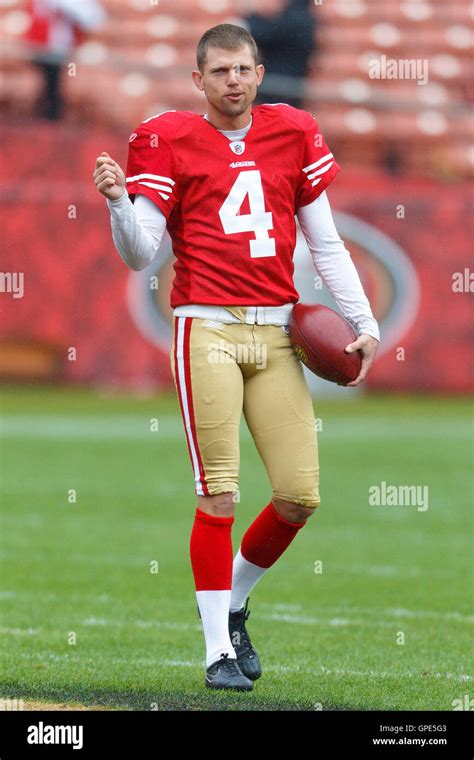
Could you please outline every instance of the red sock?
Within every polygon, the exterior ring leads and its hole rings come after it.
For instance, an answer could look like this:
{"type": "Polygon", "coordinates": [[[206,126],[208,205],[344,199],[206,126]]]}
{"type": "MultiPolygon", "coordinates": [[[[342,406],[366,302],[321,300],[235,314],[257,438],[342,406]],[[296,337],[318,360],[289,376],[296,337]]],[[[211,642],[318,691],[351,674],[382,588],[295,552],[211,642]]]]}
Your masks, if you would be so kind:
{"type": "Polygon", "coordinates": [[[196,591],[211,590],[230,590],[232,586],[232,572],[233,558],[231,532],[234,517],[219,517],[210,515],[197,508],[190,541],[191,564],[194,576],[196,591]]]}
{"type": "Polygon", "coordinates": [[[270,502],[250,526],[243,537],[240,551],[245,560],[262,568],[268,568],[275,563],[293,540],[300,528],[304,526],[306,521],[299,523],[293,523],[286,520],[278,514],[272,502],[270,502]]]}

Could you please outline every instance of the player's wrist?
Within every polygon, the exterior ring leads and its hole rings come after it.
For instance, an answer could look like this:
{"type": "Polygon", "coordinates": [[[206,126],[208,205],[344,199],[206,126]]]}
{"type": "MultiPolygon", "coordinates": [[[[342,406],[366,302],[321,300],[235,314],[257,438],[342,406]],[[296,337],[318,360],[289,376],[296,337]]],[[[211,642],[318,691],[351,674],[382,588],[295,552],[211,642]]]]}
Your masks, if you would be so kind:
{"type": "Polygon", "coordinates": [[[109,198],[106,195],[107,204],[111,207],[115,207],[123,205],[128,197],[128,193],[125,187],[123,190],[122,195],[118,198],[113,199],[109,198]]]}
{"type": "Polygon", "coordinates": [[[374,327],[376,328],[369,328],[359,329],[358,332],[358,336],[366,335],[374,339],[378,342],[380,342],[380,336],[378,328],[374,327]]]}

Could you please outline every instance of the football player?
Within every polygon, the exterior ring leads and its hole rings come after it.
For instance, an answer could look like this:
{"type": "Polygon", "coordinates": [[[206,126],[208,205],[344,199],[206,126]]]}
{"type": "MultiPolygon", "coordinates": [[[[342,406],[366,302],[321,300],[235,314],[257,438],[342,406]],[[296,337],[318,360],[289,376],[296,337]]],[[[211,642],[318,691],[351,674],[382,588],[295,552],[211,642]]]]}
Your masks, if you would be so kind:
{"type": "Polygon", "coordinates": [[[194,476],[197,505],[190,539],[190,556],[206,647],[206,684],[209,688],[250,690],[261,674],[261,664],[246,627],[249,594],[264,574],[273,566],[320,504],[318,452],[312,401],[300,363],[291,347],[287,322],[299,296],[292,279],[297,216],[318,272],[345,316],[357,327],[358,338],[345,349],[363,354],[361,373],[351,385],[362,383],[373,360],[379,340],[378,327],[349,254],[335,228],[326,190],[340,169],[311,114],[284,104],[253,106],[264,72],[253,37],[239,25],[221,24],[207,31],[198,43],[194,83],[207,99],[207,113],[169,111],[145,120],[130,137],[127,175],[107,152],[97,158],[93,180],[110,208],[113,241],[121,257],[131,269],[143,269],[156,257],[166,227],[170,234],[176,259],[171,301],[174,312],[174,335],[170,359],[194,476]],[[242,412],[267,471],[271,487],[271,499],[248,528],[233,560],[231,533],[238,490],[239,460],[239,429],[242,412]]]}

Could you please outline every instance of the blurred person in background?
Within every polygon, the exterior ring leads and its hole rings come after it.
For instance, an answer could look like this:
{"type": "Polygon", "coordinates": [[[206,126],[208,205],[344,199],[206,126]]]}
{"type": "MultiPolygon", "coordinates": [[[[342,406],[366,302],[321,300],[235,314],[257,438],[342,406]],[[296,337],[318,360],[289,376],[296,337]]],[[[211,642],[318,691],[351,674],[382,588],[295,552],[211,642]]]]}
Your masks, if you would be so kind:
{"type": "Polygon", "coordinates": [[[61,67],[70,60],[70,55],[77,45],[92,31],[104,23],[106,14],[99,0],[29,0],[28,5],[30,24],[23,37],[31,49],[31,60],[41,71],[44,81],[44,90],[40,97],[37,115],[50,120],[60,120],[63,109],[63,101],[61,91],[61,67]]]}
{"type": "Polygon", "coordinates": [[[239,11],[245,14],[244,25],[256,40],[266,71],[266,77],[260,88],[257,103],[274,103],[283,101],[297,108],[301,108],[304,97],[304,82],[307,74],[309,61],[315,49],[315,33],[316,21],[311,9],[313,0],[266,0],[262,3],[257,3],[253,0],[240,0],[239,11]],[[254,14],[254,10],[261,11],[254,14]]]}

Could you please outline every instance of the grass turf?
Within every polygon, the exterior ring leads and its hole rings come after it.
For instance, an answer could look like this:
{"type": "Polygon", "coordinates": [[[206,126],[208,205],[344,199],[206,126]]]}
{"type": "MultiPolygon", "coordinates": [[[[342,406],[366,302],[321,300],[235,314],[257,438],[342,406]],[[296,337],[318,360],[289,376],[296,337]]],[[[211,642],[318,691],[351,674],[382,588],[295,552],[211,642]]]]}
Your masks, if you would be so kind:
{"type": "MultiPolygon", "coordinates": [[[[462,399],[382,396],[361,397],[354,403],[321,399],[314,413],[323,420],[320,443],[322,505],[287,552],[252,593],[249,629],[262,660],[264,675],[250,695],[206,691],[203,684],[203,639],[197,614],[187,547],[195,502],[190,464],[175,395],[144,399],[58,389],[7,389],[2,392],[2,445],[1,634],[0,696],[61,703],[74,702],[117,709],[318,710],[451,710],[453,701],[472,694],[469,656],[472,630],[470,509],[472,501],[469,403],[462,399]],[[429,486],[429,509],[420,512],[415,506],[370,506],[369,487],[381,484],[429,486]],[[159,431],[149,429],[157,418],[159,431]]],[[[235,548],[251,520],[270,500],[266,474],[244,425],[241,446],[241,490],[233,536],[235,548]]]]}

